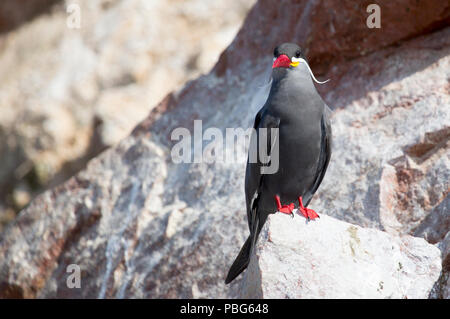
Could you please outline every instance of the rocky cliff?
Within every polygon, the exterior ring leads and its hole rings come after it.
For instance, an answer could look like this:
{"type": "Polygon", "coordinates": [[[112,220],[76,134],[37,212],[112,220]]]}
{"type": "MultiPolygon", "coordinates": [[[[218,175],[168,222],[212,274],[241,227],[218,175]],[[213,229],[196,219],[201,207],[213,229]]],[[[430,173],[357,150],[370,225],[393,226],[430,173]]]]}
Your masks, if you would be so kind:
{"type": "MultiPolygon", "coordinates": [[[[172,163],[171,149],[175,142],[170,139],[173,129],[181,127],[193,131],[194,120],[202,119],[203,130],[214,127],[226,134],[226,128],[249,127],[259,107],[254,95],[266,82],[273,46],[284,41],[294,41],[303,46],[314,70],[320,78],[331,78],[330,82],[318,88],[332,111],[334,150],[329,169],[323,183],[310,205],[316,211],[364,228],[376,228],[390,234],[366,229],[373,241],[382,243],[393,236],[397,251],[406,244],[398,236],[408,235],[420,236],[441,249],[443,263],[440,277],[434,285],[431,296],[448,298],[448,237],[449,225],[448,202],[450,113],[449,109],[450,47],[449,6],[439,1],[397,1],[381,5],[382,29],[368,29],[366,23],[368,1],[285,1],[259,1],[249,13],[241,30],[210,73],[186,84],[183,89],[171,93],[120,143],[89,162],[87,168],[63,184],[38,196],[0,236],[0,295],[19,297],[121,298],[126,297],[163,298],[238,297],[243,275],[230,286],[223,285],[224,274],[247,235],[243,182],[245,161],[184,164],[172,163]],[[67,283],[67,265],[77,264],[81,269],[81,288],[68,288],[67,283]]],[[[434,271],[428,278],[436,279],[436,249],[420,240],[419,250],[426,249],[420,256],[432,256],[434,271]]],[[[427,295],[431,289],[428,284],[421,286],[420,298],[427,295]]],[[[337,262],[334,255],[322,255],[326,263],[337,262]]],[[[293,270],[299,279],[306,263],[293,270]]],[[[322,236],[319,219],[313,235],[322,236]]],[[[387,258],[376,263],[393,265],[387,258]]],[[[346,258],[351,259],[351,249],[346,249],[346,258]]],[[[245,145],[237,145],[237,150],[245,151],[245,145]]],[[[409,294],[394,293],[394,297],[403,297],[409,294]]],[[[327,219],[326,225],[340,222],[327,219]]]]}

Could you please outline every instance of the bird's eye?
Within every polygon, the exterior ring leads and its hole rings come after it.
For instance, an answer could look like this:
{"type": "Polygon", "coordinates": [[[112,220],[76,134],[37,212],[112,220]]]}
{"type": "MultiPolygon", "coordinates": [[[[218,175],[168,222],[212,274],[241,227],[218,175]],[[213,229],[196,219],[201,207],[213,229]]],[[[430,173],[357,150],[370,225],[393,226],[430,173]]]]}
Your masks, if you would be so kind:
{"type": "Polygon", "coordinates": [[[300,51],[296,51],[295,56],[296,58],[300,58],[301,56],[301,52],[300,51]]]}

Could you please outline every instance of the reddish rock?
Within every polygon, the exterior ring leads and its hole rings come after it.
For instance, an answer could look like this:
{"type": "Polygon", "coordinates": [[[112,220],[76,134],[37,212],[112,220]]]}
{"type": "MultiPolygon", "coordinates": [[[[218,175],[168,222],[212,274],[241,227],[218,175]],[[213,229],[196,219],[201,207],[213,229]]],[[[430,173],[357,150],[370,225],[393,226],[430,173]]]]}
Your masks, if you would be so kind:
{"type": "Polygon", "coordinates": [[[49,11],[52,5],[61,2],[61,0],[4,0],[0,2],[0,33],[7,32],[15,28],[41,14],[49,11]]]}

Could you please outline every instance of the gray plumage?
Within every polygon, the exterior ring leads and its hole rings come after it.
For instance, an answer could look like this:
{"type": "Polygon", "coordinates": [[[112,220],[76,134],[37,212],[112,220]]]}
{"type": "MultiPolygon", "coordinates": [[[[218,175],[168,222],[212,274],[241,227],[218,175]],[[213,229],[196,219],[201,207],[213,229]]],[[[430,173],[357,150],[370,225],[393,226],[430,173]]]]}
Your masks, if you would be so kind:
{"type": "MultiPolygon", "coordinates": [[[[259,160],[255,163],[247,162],[245,186],[247,213],[250,234],[229,271],[224,283],[229,283],[241,273],[248,265],[251,253],[260,231],[266,220],[268,215],[277,211],[275,195],[280,196],[282,204],[296,203],[299,196],[303,196],[303,202],[306,207],[317,190],[323,178],[331,156],[331,128],[329,120],[329,110],[317,91],[311,78],[307,65],[303,62],[295,67],[275,67],[272,72],[272,83],[269,95],[265,104],[256,115],[254,125],[256,132],[252,139],[260,140],[259,128],[267,128],[268,135],[267,141],[271,142],[270,128],[278,128],[278,135],[274,139],[274,144],[268,143],[270,157],[274,154],[270,152],[278,147],[279,153],[279,167],[277,172],[273,174],[261,174],[261,167],[265,165],[259,160]]],[[[274,54],[276,58],[283,54],[291,59],[295,56],[304,58],[299,47],[295,44],[285,43],[276,48],[274,54]]]]}

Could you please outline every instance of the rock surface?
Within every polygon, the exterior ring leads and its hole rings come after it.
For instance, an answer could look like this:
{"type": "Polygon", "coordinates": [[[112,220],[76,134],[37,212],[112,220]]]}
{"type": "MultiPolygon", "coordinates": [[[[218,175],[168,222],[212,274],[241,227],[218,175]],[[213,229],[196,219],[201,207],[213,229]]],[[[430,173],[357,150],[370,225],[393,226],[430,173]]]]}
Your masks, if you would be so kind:
{"type": "MultiPolygon", "coordinates": [[[[87,168],[65,183],[37,197],[0,237],[0,295],[22,297],[122,298],[127,297],[163,298],[238,297],[242,275],[229,286],[223,284],[225,273],[247,235],[243,182],[245,167],[245,144],[236,145],[243,155],[235,161],[218,161],[213,163],[173,164],[170,151],[175,142],[170,139],[173,129],[181,127],[192,131],[195,119],[202,119],[203,130],[214,127],[226,134],[226,128],[250,128],[259,106],[255,93],[266,83],[273,46],[286,39],[305,45],[314,70],[324,78],[331,78],[331,83],[318,87],[325,101],[335,111],[332,117],[334,149],[329,169],[323,183],[310,205],[315,210],[353,224],[385,230],[395,236],[408,233],[431,238],[440,248],[448,231],[439,221],[449,215],[442,208],[448,196],[450,104],[450,28],[441,28],[448,19],[448,6],[440,2],[398,1],[383,11],[383,32],[365,27],[366,7],[339,1],[260,1],[250,12],[241,30],[210,73],[189,83],[181,90],[168,95],[128,137],[90,162],[87,168]],[[81,289],[71,289],[66,286],[67,268],[72,263],[81,267],[81,289]],[[416,17],[416,23],[410,25],[403,20],[416,17]],[[350,22],[332,27],[332,21],[350,22]],[[406,8],[411,16],[405,17],[400,11],[406,8]],[[325,4],[337,10],[324,10],[325,4]],[[329,35],[329,41],[318,41],[329,35]],[[419,12],[429,12],[419,18],[419,12]]],[[[444,284],[436,288],[439,297],[446,288],[444,284]]],[[[442,282],[448,277],[443,266],[442,282]]],[[[200,142],[196,135],[193,145],[200,142]]],[[[111,74],[105,80],[115,79],[111,74]]]]}
{"type": "Polygon", "coordinates": [[[427,298],[441,271],[441,261],[439,249],[420,238],[409,236],[394,236],[375,229],[365,228],[343,222],[323,214],[318,219],[308,222],[297,214],[293,220],[290,216],[278,213],[269,217],[262,231],[243,281],[241,297],[246,298],[365,298],[427,298]]]}
{"type": "Polygon", "coordinates": [[[0,32],[16,27],[13,31],[0,35],[0,141],[7,141],[0,146],[0,231],[9,211],[23,208],[33,196],[66,180],[84,166],[88,160],[128,135],[131,131],[165,95],[213,67],[222,51],[233,39],[254,0],[225,1],[173,0],[105,0],[97,1],[83,0],[71,1],[39,0],[13,1],[7,0],[0,3],[0,32]],[[18,27],[26,17],[39,13],[39,8],[47,8],[48,12],[18,27]],[[75,22],[79,12],[79,29],[75,22]],[[51,3],[57,3],[54,7],[48,8],[51,3]]]}

